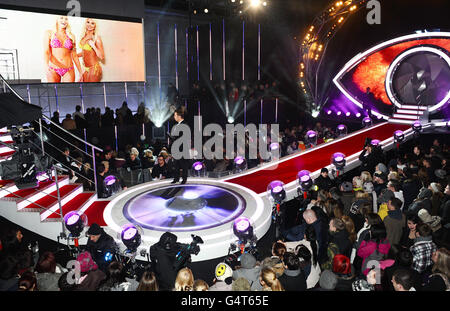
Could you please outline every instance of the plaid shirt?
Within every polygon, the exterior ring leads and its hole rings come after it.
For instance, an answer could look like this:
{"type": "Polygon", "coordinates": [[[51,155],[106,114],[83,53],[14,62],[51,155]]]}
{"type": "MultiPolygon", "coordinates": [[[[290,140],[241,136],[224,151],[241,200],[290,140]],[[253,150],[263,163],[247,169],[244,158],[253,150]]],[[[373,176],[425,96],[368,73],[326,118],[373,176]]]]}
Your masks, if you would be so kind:
{"type": "Polygon", "coordinates": [[[416,243],[412,246],[411,246],[410,250],[413,256],[413,263],[412,268],[420,273],[424,272],[427,268],[433,265],[433,262],[431,258],[433,253],[438,249],[435,243],[431,241],[421,241],[416,243]]]}

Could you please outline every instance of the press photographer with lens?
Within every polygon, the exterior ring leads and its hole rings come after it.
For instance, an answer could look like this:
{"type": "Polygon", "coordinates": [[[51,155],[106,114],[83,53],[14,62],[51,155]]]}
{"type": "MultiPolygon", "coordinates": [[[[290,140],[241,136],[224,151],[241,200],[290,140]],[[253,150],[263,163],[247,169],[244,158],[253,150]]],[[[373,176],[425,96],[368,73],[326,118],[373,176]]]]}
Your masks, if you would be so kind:
{"type": "Polygon", "coordinates": [[[152,268],[156,275],[156,276],[160,290],[172,291],[177,273],[181,268],[186,267],[191,260],[191,254],[197,255],[201,249],[197,244],[202,244],[203,240],[198,236],[191,235],[194,240],[189,244],[184,244],[177,242],[177,236],[169,232],[166,232],[160,237],[160,241],[150,247],[150,259],[152,264],[152,268]]]}

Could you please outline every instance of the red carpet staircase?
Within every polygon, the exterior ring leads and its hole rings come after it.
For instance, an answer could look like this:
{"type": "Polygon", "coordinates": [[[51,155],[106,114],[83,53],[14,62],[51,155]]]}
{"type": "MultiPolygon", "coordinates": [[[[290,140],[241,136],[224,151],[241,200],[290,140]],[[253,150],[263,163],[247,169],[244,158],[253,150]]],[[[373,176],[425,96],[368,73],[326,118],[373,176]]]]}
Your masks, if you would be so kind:
{"type": "MultiPolygon", "coordinates": [[[[17,208],[17,212],[39,213],[41,222],[56,222],[61,220],[56,183],[53,177],[51,180],[39,182],[37,188],[18,189],[13,180],[0,180],[0,206],[2,201],[10,201],[14,202],[17,208]]],[[[77,211],[81,214],[87,214],[89,225],[95,222],[102,226],[107,226],[102,217],[104,209],[109,202],[108,200],[98,200],[96,192],[90,191],[84,191],[82,183],[69,183],[69,176],[58,176],[58,182],[63,216],[72,211],[77,211]]],[[[8,147],[0,146],[0,161],[9,160],[15,151],[8,147]]],[[[12,144],[13,142],[11,137],[6,131],[6,129],[0,129],[0,141],[12,144]]]]}

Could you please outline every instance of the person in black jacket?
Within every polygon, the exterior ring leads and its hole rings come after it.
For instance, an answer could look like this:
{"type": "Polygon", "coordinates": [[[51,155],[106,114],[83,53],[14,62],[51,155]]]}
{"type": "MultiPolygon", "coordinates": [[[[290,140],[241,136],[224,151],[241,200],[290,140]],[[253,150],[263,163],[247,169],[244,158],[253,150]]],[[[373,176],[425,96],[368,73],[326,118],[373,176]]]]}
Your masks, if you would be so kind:
{"type": "Polygon", "coordinates": [[[314,181],[315,185],[317,185],[319,190],[323,190],[328,191],[333,187],[335,186],[333,179],[332,181],[328,174],[329,172],[327,168],[322,168],[321,171],[320,176],[315,179],[314,181]]]}
{"type": "Polygon", "coordinates": [[[369,144],[365,146],[364,147],[364,148],[362,152],[361,152],[359,156],[359,160],[361,161],[360,169],[361,173],[363,171],[368,171],[372,174],[374,171],[376,166],[379,162],[379,158],[376,152],[374,152],[374,146],[369,144]]]}
{"type": "Polygon", "coordinates": [[[152,173],[152,178],[166,179],[166,178],[170,177],[169,167],[166,163],[164,157],[161,155],[160,154],[157,158],[157,163],[153,166],[152,173]]]}
{"type": "MultiPolygon", "coordinates": [[[[177,183],[181,175],[182,180],[181,184],[185,184],[187,180],[188,172],[190,164],[190,158],[182,157],[174,161],[175,170],[174,171],[174,178],[172,183],[177,183]]],[[[184,125],[188,126],[184,120],[186,111],[184,105],[175,110],[174,114],[174,118],[177,123],[172,129],[172,133],[177,127],[177,126],[184,125]]],[[[182,153],[186,153],[186,150],[183,150],[182,153]]]]}
{"type": "Polygon", "coordinates": [[[307,288],[305,275],[300,266],[300,262],[298,256],[291,252],[286,252],[283,256],[283,263],[285,267],[284,273],[278,278],[283,287],[286,291],[305,291],[307,288]]]}
{"type": "Polygon", "coordinates": [[[107,268],[110,262],[110,260],[107,255],[108,252],[112,255],[116,254],[117,250],[117,246],[114,239],[103,230],[97,223],[93,223],[87,232],[89,239],[86,245],[86,250],[91,254],[92,258],[98,266],[101,271],[107,271],[107,268]]]}

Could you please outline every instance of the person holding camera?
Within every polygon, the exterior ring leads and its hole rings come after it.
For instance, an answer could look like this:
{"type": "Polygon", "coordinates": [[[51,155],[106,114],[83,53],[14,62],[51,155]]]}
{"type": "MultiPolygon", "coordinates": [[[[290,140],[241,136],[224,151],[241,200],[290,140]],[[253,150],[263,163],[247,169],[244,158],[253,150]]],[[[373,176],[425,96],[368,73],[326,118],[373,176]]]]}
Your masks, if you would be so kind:
{"type": "Polygon", "coordinates": [[[177,237],[173,234],[169,232],[165,232],[160,238],[159,242],[158,242],[150,247],[150,257],[155,274],[158,281],[159,289],[163,291],[170,291],[173,289],[178,270],[175,267],[175,263],[177,254],[181,249],[181,244],[177,242],[177,237]]]}
{"type": "Polygon", "coordinates": [[[86,245],[86,250],[91,254],[93,259],[97,264],[100,270],[107,271],[108,267],[113,255],[116,253],[117,247],[114,238],[107,234],[97,223],[93,223],[87,232],[89,239],[86,245]]]}

